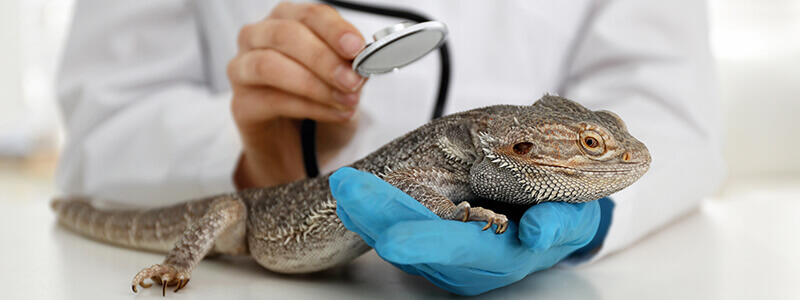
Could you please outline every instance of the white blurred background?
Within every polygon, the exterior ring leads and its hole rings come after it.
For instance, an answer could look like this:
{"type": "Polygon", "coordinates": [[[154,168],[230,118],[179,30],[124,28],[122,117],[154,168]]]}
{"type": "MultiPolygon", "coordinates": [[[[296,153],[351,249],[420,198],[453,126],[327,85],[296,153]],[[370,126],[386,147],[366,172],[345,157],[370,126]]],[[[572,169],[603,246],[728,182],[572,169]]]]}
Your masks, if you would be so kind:
{"type": "MultiPolygon", "coordinates": [[[[563,298],[634,299],[652,297],[654,292],[668,299],[800,299],[800,291],[795,286],[800,280],[800,239],[795,231],[799,228],[800,156],[795,153],[800,147],[800,101],[795,101],[800,90],[800,26],[800,0],[709,0],[712,44],[718,72],[718,89],[727,131],[725,151],[729,180],[718,196],[703,202],[697,211],[624,251],[624,255],[613,255],[591,265],[574,270],[557,269],[532,275],[526,282],[503,289],[497,298],[563,298]]],[[[54,216],[45,205],[56,193],[52,179],[60,140],[58,115],[54,98],[53,81],[74,0],[0,0],[0,237],[3,243],[16,247],[0,247],[0,270],[19,270],[0,275],[4,293],[26,298],[117,298],[134,296],[124,285],[117,289],[117,283],[125,283],[133,271],[163,257],[154,254],[126,251],[92,242],[54,226],[54,216]],[[75,274],[84,279],[93,277],[95,285],[75,284],[75,274]]],[[[206,262],[192,274],[200,278],[227,278],[225,294],[239,299],[265,292],[286,295],[332,295],[369,297],[371,291],[411,294],[418,299],[431,289],[421,284],[422,280],[402,274],[372,253],[339,274],[350,279],[324,280],[325,276],[295,280],[268,275],[253,264],[248,268],[225,261],[206,262]]],[[[199,293],[191,287],[184,292],[199,293]]]]}
{"type": "MultiPolygon", "coordinates": [[[[795,153],[800,147],[800,138],[796,131],[800,126],[800,101],[796,101],[800,89],[800,46],[800,0],[711,0],[709,4],[711,31],[711,44],[717,63],[719,92],[727,130],[725,153],[729,171],[729,186],[737,181],[758,178],[787,178],[800,175],[800,156],[795,153]]],[[[44,159],[51,163],[60,143],[59,124],[53,89],[53,80],[63,39],[67,33],[73,0],[1,0],[0,5],[0,112],[0,160],[33,161],[44,159]]]]}

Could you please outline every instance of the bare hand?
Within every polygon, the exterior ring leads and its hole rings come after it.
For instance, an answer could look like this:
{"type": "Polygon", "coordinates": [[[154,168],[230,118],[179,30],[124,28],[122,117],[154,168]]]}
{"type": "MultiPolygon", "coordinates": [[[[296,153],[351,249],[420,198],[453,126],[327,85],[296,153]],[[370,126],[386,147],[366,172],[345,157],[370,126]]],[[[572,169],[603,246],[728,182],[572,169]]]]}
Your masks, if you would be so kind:
{"type": "Polygon", "coordinates": [[[269,186],[290,182],[302,178],[304,174],[299,136],[299,120],[307,118],[319,121],[318,135],[326,138],[318,140],[318,150],[321,163],[333,156],[352,136],[356,123],[355,112],[363,79],[352,70],[350,61],[364,45],[364,40],[355,27],[340,16],[337,11],[327,5],[279,3],[267,18],[257,23],[246,25],[240,30],[238,39],[239,53],[229,63],[227,72],[233,91],[232,112],[244,144],[244,150],[234,177],[238,188],[269,186]]]}

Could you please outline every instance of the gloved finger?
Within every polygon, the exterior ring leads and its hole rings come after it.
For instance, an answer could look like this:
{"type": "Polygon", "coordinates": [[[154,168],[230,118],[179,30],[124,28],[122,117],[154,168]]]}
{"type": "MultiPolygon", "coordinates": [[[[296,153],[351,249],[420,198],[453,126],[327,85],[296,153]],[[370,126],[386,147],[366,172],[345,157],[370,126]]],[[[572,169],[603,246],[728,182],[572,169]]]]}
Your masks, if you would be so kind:
{"type": "MultiPolygon", "coordinates": [[[[347,229],[356,233],[365,241],[365,243],[371,247],[374,247],[375,243],[375,239],[370,234],[374,235],[374,233],[367,234],[365,231],[361,230],[361,228],[370,228],[362,223],[360,223],[358,219],[351,219],[344,209],[340,207],[337,202],[337,215],[343,224],[347,229]]],[[[377,234],[375,237],[377,238],[377,234]]]]}
{"type": "Polygon", "coordinates": [[[352,168],[342,168],[331,175],[329,180],[332,194],[337,201],[337,214],[348,229],[355,231],[361,235],[366,235],[375,240],[385,230],[398,222],[410,220],[439,220],[441,219],[417,201],[403,192],[370,173],[359,171],[352,168]]]}
{"type": "Polygon", "coordinates": [[[419,270],[416,266],[412,265],[406,265],[389,262],[390,263],[396,267],[407,273],[411,275],[421,275],[420,271],[419,270]]]}
{"type": "Polygon", "coordinates": [[[487,270],[493,272],[506,272],[519,268],[519,262],[531,253],[522,247],[517,237],[517,227],[512,221],[504,234],[496,234],[490,231],[482,231],[483,224],[476,222],[465,223],[456,221],[440,220],[428,220],[426,221],[409,221],[401,222],[389,228],[378,238],[374,247],[379,256],[388,261],[399,264],[431,264],[456,265],[487,270]]]}
{"type": "Polygon", "coordinates": [[[519,261],[514,264],[514,268],[506,271],[492,271],[457,265],[427,264],[418,264],[410,265],[428,280],[440,287],[457,294],[464,295],[476,295],[517,282],[533,272],[549,268],[568,256],[573,251],[564,247],[555,247],[541,253],[533,253],[529,252],[519,261]]]}
{"type": "Polygon", "coordinates": [[[528,273],[522,270],[515,271],[510,273],[500,272],[492,272],[478,269],[452,265],[426,264],[413,265],[420,270],[420,274],[428,280],[441,288],[460,295],[476,295],[511,284],[525,277],[528,273]]]}
{"type": "Polygon", "coordinates": [[[600,220],[600,208],[596,200],[591,202],[581,203],[549,202],[536,205],[527,210],[520,221],[519,232],[519,237],[523,245],[532,252],[541,252],[556,246],[566,246],[576,249],[584,246],[591,241],[597,231],[600,220]]]}

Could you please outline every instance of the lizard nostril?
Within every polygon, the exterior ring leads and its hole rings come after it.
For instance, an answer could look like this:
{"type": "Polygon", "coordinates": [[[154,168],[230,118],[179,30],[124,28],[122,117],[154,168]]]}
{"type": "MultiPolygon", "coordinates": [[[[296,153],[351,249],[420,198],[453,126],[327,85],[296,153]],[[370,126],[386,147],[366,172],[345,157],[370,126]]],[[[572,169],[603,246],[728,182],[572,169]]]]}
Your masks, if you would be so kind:
{"type": "Polygon", "coordinates": [[[622,156],[622,160],[625,162],[629,162],[631,160],[631,156],[629,152],[625,152],[622,156]]]}

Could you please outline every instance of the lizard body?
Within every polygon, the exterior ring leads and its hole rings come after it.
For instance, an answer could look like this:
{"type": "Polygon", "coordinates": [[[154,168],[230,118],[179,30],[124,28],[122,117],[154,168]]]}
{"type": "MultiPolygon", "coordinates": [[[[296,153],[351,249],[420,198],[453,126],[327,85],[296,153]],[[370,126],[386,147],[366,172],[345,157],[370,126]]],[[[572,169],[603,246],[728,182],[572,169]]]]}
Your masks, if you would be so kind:
{"type": "MultiPolygon", "coordinates": [[[[628,186],[642,176],[649,167],[650,156],[646,147],[628,133],[624,123],[615,114],[605,111],[592,111],[568,99],[546,95],[531,106],[496,105],[454,114],[432,121],[384,146],[350,166],[356,169],[373,173],[413,197],[443,219],[487,222],[486,229],[496,224],[496,233],[503,233],[509,224],[506,216],[480,207],[471,207],[467,201],[480,198],[505,203],[531,205],[547,201],[585,202],[605,197],[628,186]]],[[[251,189],[151,210],[111,211],[95,209],[85,200],[54,200],[53,207],[61,224],[86,236],[121,246],[169,253],[164,262],[142,270],[134,278],[132,288],[151,286],[143,281],[148,278],[165,286],[176,285],[176,291],[186,285],[196,264],[207,254],[252,255],[264,268],[283,273],[301,273],[321,270],[349,261],[370,249],[358,235],[346,229],[336,215],[336,201],[331,195],[328,183],[329,174],[270,188],[251,189]]]]}

